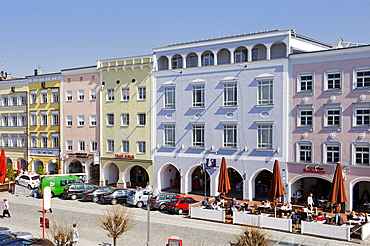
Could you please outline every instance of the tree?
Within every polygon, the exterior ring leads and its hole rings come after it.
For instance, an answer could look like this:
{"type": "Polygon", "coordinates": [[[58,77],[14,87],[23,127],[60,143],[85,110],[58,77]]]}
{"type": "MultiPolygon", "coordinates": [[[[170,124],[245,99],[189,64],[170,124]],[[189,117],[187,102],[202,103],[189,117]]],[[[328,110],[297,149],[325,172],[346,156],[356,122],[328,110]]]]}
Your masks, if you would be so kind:
{"type": "Polygon", "coordinates": [[[37,174],[38,173],[40,175],[44,175],[44,170],[42,165],[41,164],[38,168],[37,174]]]}
{"type": "Polygon", "coordinates": [[[135,225],[132,214],[127,208],[120,205],[113,205],[105,211],[103,215],[98,218],[99,223],[103,229],[107,231],[107,236],[113,238],[113,246],[116,246],[116,240],[125,232],[133,228],[134,224],[135,225]]]}
{"type": "Polygon", "coordinates": [[[244,226],[243,229],[242,233],[236,238],[235,242],[230,245],[235,246],[266,246],[270,245],[269,240],[268,242],[268,237],[264,231],[260,228],[252,226],[253,227],[244,226]]]}
{"type": "Polygon", "coordinates": [[[10,180],[14,179],[14,172],[13,167],[11,163],[8,164],[8,165],[6,177],[10,180]]]}
{"type": "MultiPolygon", "coordinates": [[[[71,239],[72,239],[71,234],[72,223],[69,223],[65,221],[55,221],[51,226],[49,231],[48,232],[49,238],[53,241],[56,246],[66,246],[70,245],[71,239]]],[[[79,229],[79,225],[77,225],[78,230],[79,229]]]]}

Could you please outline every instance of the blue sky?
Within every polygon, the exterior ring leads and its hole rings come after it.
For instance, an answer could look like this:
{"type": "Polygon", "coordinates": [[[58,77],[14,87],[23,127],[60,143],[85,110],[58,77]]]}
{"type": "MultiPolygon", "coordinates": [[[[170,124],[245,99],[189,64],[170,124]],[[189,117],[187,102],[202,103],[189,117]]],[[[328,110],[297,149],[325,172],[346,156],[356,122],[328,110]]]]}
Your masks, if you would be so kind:
{"type": "Polygon", "coordinates": [[[0,57],[4,64],[5,71],[11,72],[13,76],[22,77],[33,74],[33,69],[40,65],[44,73],[58,72],[62,69],[87,66],[96,64],[96,60],[150,54],[155,47],[161,47],[175,43],[276,29],[286,30],[293,29],[300,34],[332,45],[341,37],[347,41],[370,44],[369,12],[370,8],[370,0],[352,1],[337,1],[325,0],[317,1],[295,0],[285,1],[213,0],[176,0],[166,1],[150,0],[146,1],[140,0],[102,0],[98,1],[86,0],[45,0],[41,1],[27,0],[0,0],[0,31],[0,57]]]}

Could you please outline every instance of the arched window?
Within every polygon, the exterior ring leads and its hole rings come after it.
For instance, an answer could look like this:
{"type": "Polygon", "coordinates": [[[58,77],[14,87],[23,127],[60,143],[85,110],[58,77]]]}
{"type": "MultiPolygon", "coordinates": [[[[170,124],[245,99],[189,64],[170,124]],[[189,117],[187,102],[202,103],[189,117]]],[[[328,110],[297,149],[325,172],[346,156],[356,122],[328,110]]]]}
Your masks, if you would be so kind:
{"type": "Polygon", "coordinates": [[[218,65],[223,64],[229,64],[230,62],[230,51],[226,49],[223,49],[219,51],[217,57],[217,63],[218,65]]]}
{"type": "Polygon", "coordinates": [[[174,55],[172,58],[172,69],[176,69],[183,68],[183,59],[181,55],[177,54],[178,55],[174,55]]]}
{"type": "Polygon", "coordinates": [[[235,51],[234,54],[234,61],[235,63],[246,62],[248,61],[248,52],[246,48],[242,47],[238,47],[235,51]]]}
{"type": "Polygon", "coordinates": [[[192,67],[197,67],[198,65],[198,58],[197,54],[193,53],[192,53],[188,54],[188,55],[186,59],[186,66],[187,68],[192,67]]]}
{"type": "Polygon", "coordinates": [[[286,44],[282,42],[276,42],[278,43],[274,43],[271,48],[271,59],[285,58],[286,56],[286,44]]]}
{"type": "Polygon", "coordinates": [[[265,60],[267,59],[267,51],[265,46],[261,44],[257,44],[259,45],[254,46],[252,50],[252,61],[256,61],[265,60]]]}
{"type": "Polygon", "coordinates": [[[202,66],[209,66],[214,65],[214,55],[211,51],[207,51],[203,53],[202,58],[202,66]]]}
{"type": "Polygon", "coordinates": [[[158,70],[166,70],[170,69],[168,67],[168,58],[164,56],[163,56],[159,58],[158,61],[158,70]]]}

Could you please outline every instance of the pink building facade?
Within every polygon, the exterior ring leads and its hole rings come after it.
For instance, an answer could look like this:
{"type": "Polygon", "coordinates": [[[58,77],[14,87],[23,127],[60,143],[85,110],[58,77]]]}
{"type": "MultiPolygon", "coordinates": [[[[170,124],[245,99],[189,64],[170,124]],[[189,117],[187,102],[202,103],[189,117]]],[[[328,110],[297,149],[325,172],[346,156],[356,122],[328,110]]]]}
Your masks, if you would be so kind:
{"type": "Polygon", "coordinates": [[[292,132],[291,139],[291,161],[288,165],[287,197],[293,197],[299,189],[303,195],[303,204],[310,192],[318,199],[325,198],[330,194],[330,188],[337,162],[342,163],[348,202],[342,205],[342,210],[363,210],[363,204],[370,200],[370,168],[369,164],[370,130],[370,46],[356,46],[358,47],[332,49],[327,51],[313,52],[291,56],[292,106],[291,114],[292,118],[291,125],[292,132]]]}
{"type": "Polygon", "coordinates": [[[100,128],[99,124],[100,120],[100,75],[94,65],[90,67],[86,67],[62,70],[63,80],[61,92],[62,111],[63,118],[61,118],[63,133],[61,156],[63,161],[63,174],[74,173],[81,175],[87,182],[97,182],[99,179],[99,158],[100,128]]]}

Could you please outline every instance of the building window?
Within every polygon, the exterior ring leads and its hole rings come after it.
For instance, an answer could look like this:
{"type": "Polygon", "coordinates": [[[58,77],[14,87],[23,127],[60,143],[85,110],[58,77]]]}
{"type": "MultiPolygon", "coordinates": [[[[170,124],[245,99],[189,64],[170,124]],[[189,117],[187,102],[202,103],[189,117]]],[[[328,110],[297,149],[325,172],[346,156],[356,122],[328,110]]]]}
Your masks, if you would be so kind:
{"type": "Polygon", "coordinates": [[[27,126],[27,117],[23,115],[21,115],[20,118],[20,126],[27,126]]]}
{"type": "Polygon", "coordinates": [[[73,119],[72,116],[66,116],[66,126],[68,127],[72,127],[73,123],[73,119]]]}
{"type": "Polygon", "coordinates": [[[146,142],[144,141],[139,141],[137,142],[138,152],[140,154],[145,154],[146,152],[146,142]]]}
{"type": "Polygon", "coordinates": [[[36,104],[37,102],[37,96],[36,91],[32,90],[34,91],[30,91],[30,104],[36,104]]]}
{"type": "Polygon", "coordinates": [[[27,147],[27,136],[21,136],[20,138],[20,142],[21,146],[19,147],[27,147]]]}
{"type": "Polygon", "coordinates": [[[328,73],[326,74],[327,78],[326,77],[327,81],[326,86],[327,86],[327,90],[336,90],[341,89],[341,73],[339,72],[335,72],[337,73],[328,73]]]}
{"type": "Polygon", "coordinates": [[[356,165],[368,165],[370,164],[369,159],[370,149],[368,145],[360,146],[361,145],[356,145],[355,148],[355,156],[356,160],[355,161],[356,165]]]}
{"type": "Polygon", "coordinates": [[[112,88],[108,88],[106,94],[107,92],[106,96],[107,94],[107,101],[114,101],[114,89],[112,88]]]}
{"type": "Polygon", "coordinates": [[[183,59],[181,55],[175,55],[172,59],[172,69],[176,69],[183,68],[183,59]]]}
{"type": "Polygon", "coordinates": [[[298,114],[299,120],[299,127],[311,127],[313,124],[313,110],[311,109],[299,109],[299,116],[298,114]]]}
{"type": "Polygon", "coordinates": [[[53,88],[55,89],[52,89],[52,103],[59,103],[59,90],[57,88],[53,88]]]}
{"type": "Polygon", "coordinates": [[[48,118],[47,111],[41,111],[41,125],[43,126],[47,126],[48,124],[48,118]]]}
{"type": "Polygon", "coordinates": [[[67,140],[66,144],[67,148],[67,151],[72,151],[73,149],[73,144],[72,140],[67,140]]]}
{"type": "Polygon", "coordinates": [[[107,152],[114,152],[114,140],[112,140],[108,139],[107,142],[107,152]]]}
{"type": "Polygon", "coordinates": [[[72,91],[66,91],[66,100],[67,102],[71,102],[73,100],[72,91]]]}
{"type": "Polygon", "coordinates": [[[360,88],[366,88],[370,87],[370,70],[366,70],[368,71],[357,71],[356,74],[356,88],[362,89],[360,88]]]}
{"type": "Polygon", "coordinates": [[[166,87],[164,90],[164,107],[167,108],[174,108],[176,107],[175,92],[175,87],[166,87]]]}
{"type": "Polygon", "coordinates": [[[167,146],[175,146],[175,125],[165,125],[164,128],[164,145],[167,146]]]}
{"type": "Polygon", "coordinates": [[[107,113],[107,125],[109,126],[113,126],[114,124],[114,114],[112,113],[107,113]]]}
{"type": "Polygon", "coordinates": [[[21,107],[22,106],[27,106],[27,100],[26,96],[20,96],[21,107]]]}
{"type": "Polygon", "coordinates": [[[85,125],[84,116],[85,115],[79,115],[78,118],[78,126],[82,127],[83,126],[85,125]]]}
{"type": "Polygon", "coordinates": [[[204,129],[204,125],[193,125],[192,133],[193,135],[192,142],[192,146],[197,147],[203,147],[205,146],[204,141],[204,136],[205,132],[204,129]]]}
{"type": "Polygon", "coordinates": [[[52,111],[52,125],[55,126],[59,126],[59,112],[57,111],[52,111]]]}
{"type": "Polygon", "coordinates": [[[312,74],[303,74],[305,75],[300,75],[299,78],[300,88],[300,92],[312,92],[313,88],[313,78],[312,74]]]}
{"type": "Polygon", "coordinates": [[[235,125],[224,125],[223,130],[223,147],[236,148],[237,146],[237,126],[235,125]]]}
{"type": "Polygon", "coordinates": [[[224,86],[224,106],[237,106],[237,83],[225,83],[224,86]]]}
{"type": "Polygon", "coordinates": [[[2,146],[5,147],[9,147],[9,140],[7,135],[3,135],[2,138],[2,146]]]}
{"type": "Polygon", "coordinates": [[[273,145],[273,126],[271,125],[258,125],[258,148],[263,149],[272,149],[273,145]]]}
{"type": "Polygon", "coordinates": [[[129,153],[129,141],[127,140],[122,140],[122,152],[125,153],[129,153]]]}
{"type": "Polygon", "coordinates": [[[12,126],[18,126],[18,117],[16,116],[11,116],[12,122],[12,126]]]}
{"type": "Polygon", "coordinates": [[[85,151],[85,141],[78,141],[78,147],[79,145],[78,150],[79,151],[85,151]]]}
{"type": "Polygon", "coordinates": [[[144,86],[142,87],[138,87],[138,100],[146,100],[146,87],[144,86]]]}
{"type": "Polygon", "coordinates": [[[96,141],[90,141],[90,151],[93,152],[97,152],[98,148],[98,142],[96,141]]]}
{"type": "Polygon", "coordinates": [[[273,81],[259,81],[258,84],[258,105],[269,105],[273,104],[273,81]]]}
{"type": "Polygon", "coordinates": [[[84,101],[84,90],[78,90],[78,101],[84,101]]]}
{"type": "Polygon", "coordinates": [[[97,126],[97,116],[95,115],[90,115],[90,126],[97,126]]]}
{"type": "Polygon", "coordinates": [[[146,114],[144,113],[138,113],[138,125],[141,126],[145,126],[146,124],[146,114]]]}
{"type": "Polygon", "coordinates": [[[299,161],[302,162],[310,162],[313,160],[311,159],[312,153],[312,145],[310,143],[306,143],[306,144],[301,143],[300,145],[299,143],[299,161]]]}
{"type": "Polygon", "coordinates": [[[202,56],[202,66],[209,66],[214,65],[214,56],[212,52],[208,51],[209,52],[205,52],[202,56]]]}
{"type": "Polygon", "coordinates": [[[90,89],[90,100],[93,101],[97,99],[97,94],[96,89],[90,89]]]}
{"type": "Polygon", "coordinates": [[[31,147],[33,148],[37,148],[37,138],[36,134],[31,134],[31,147]]]}
{"type": "Polygon", "coordinates": [[[59,148],[59,136],[52,136],[52,148],[59,148]]]}
{"type": "Polygon", "coordinates": [[[41,92],[41,103],[43,104],[47,104],[48,102],[48,95],[47,90],[41,90],[40,94],[41,92]]]}
{"type": "Polygon", "coordinates": [[[340,149],[339,145],[335,144],[326,144],[326,163],[336,163],[340,161],[340,149]]]}
{"type": "Polygon", "coordinates": [[[368,108],[356,108],[355,114],[356,122],[356,126],[370,126],[370,109],[368,108]]]}
{"type": "Polygon", "coordinates": [[[204,85],[195,85],[197,86],[193,86],[192,94],[193,96],[193,107],[204,107],[205,105],[204,85]]]}
{"type": "Polygon", "coordinates": [[[122,113],[122,126],[129,126],[130,119],[129,118],[129,113],[122,113]]]}
{"type": "Polygon", "coordinates": [[[326,119],[326,127],[337,127],[341,125],[341,111],[342,110],[338,109],[327,108],[325,113],[326,119]]]}
{"type": "Polygon", "coordinates": [[[17,135],[12,135],[11,138],[12,140],[11,147],[18,147],[18,140],[17,135]]]}
{"type": "Polygon", "coordinates": [[[130,99],[130,89],[128,88],[122,88],[121,93],[122,91],[122,101],[129,101],[130,99]]]}
{"type": "Polygon", "coordinates": [[[6,114],[5,116],[2,116],[2,122],[3,120],[2,124],[3,126],[8,127],[9,125],[9,118],[6,114]]]}
{"type": "Polygon", "coordinates": [[[12,106],[18,106],[18,99],[15,95],[14,97],[11,97],[12,106]]]}
{"type": "Polygon", "coordinates": [[[9,106],[9,101],[8,97],[2,97],[2,106],[9,106]]]}
{"type": "Polygon", "coordinates": [[[31,111],[30,114],[30,125],[33,126],[37,126],[37,112],[35,111],[31,111]]]}
{"type": "Polygon", "coordinates": [[[41,148],[47,148],[47,144],[48,140],[46,133],[44,136],[44,133],[41,137],[41,148]]]}
{"type": "Polygon", "coordinates": [[[236,60],[233,62],[237,63],[246,62],[248,61],[247,50],[246,48],[239,48],[235,50],[235,56],[234,60],[236,60]]]}

